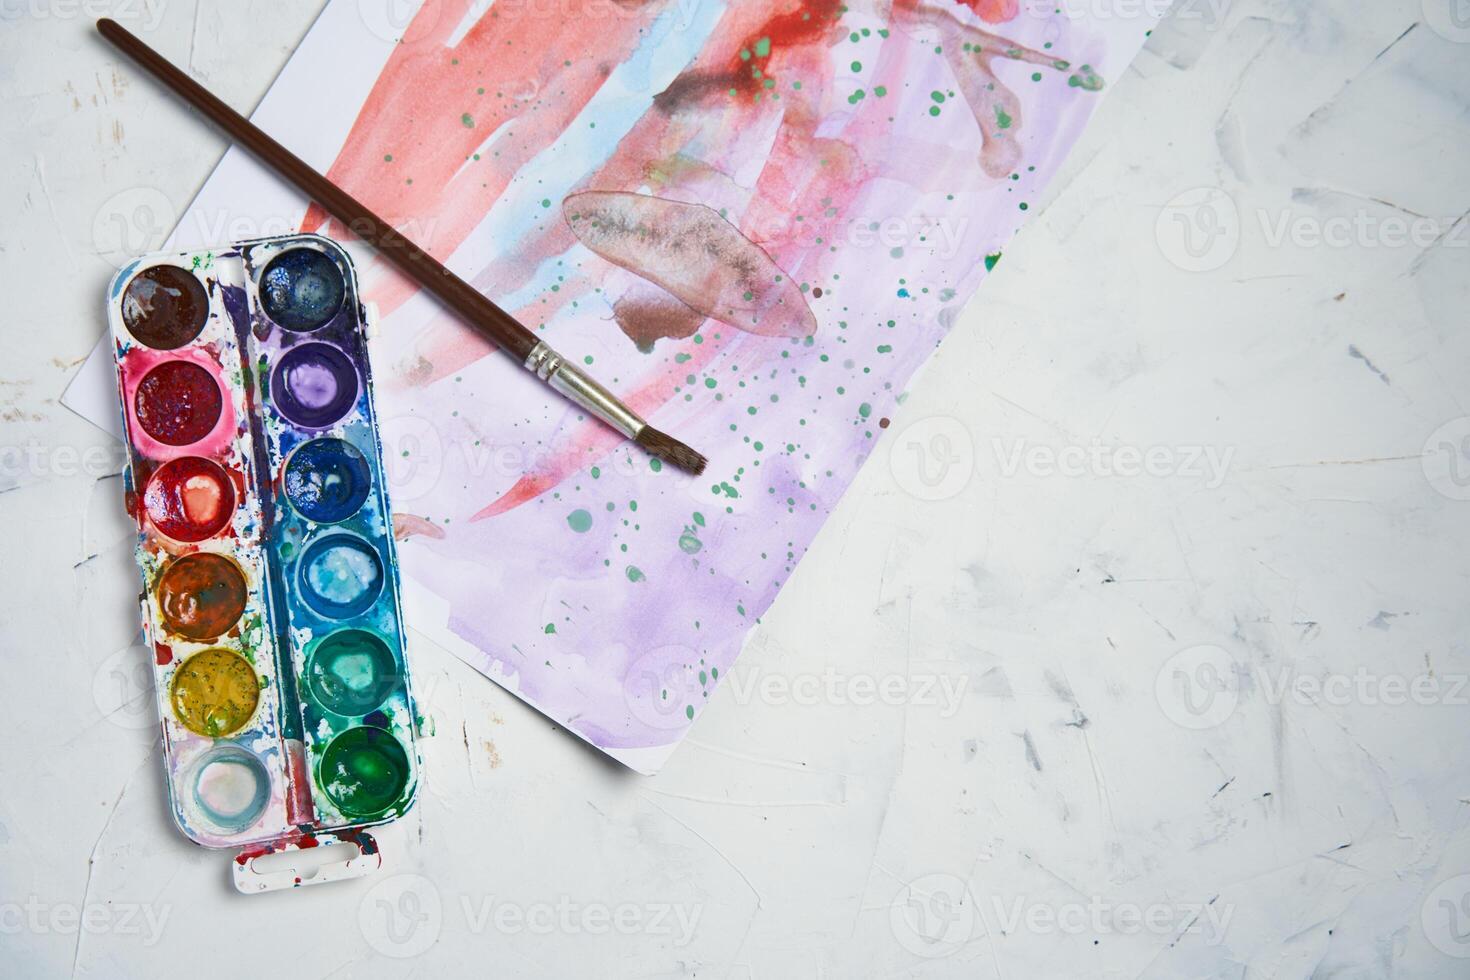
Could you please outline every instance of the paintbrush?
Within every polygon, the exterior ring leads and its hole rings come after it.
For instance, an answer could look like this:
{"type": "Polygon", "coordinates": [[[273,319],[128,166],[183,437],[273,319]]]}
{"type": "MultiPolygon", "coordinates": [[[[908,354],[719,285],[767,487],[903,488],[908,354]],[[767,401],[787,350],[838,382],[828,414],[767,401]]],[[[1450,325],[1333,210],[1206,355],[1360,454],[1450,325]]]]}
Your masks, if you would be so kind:
{"type": "Polygon", "coordinates": [[[240,145],[338,219],[353,234],[373,245],[381,254],[460,317],[562,395],[634,441],[652,455],[694,475],[703,472],[707,458],[676,439],[652,427],[602,385],[567,360],[520,323],[341,188],[330,181],[111,19],[97,21],[98,32],[173,92],[212,121],[240,145]]]}

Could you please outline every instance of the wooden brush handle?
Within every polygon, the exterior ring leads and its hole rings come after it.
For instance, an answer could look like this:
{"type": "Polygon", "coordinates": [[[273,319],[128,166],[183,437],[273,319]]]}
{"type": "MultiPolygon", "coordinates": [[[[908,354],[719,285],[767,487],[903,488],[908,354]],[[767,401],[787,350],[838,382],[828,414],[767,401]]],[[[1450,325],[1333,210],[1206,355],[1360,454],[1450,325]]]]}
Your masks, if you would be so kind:
{"type": "Polygon", "coordinates": [[[373,212],[246,119],[113,20],[104,18],[96,22],[99,33],[171,90],[211,120],[233,140],[314,200],[358,237],[372,244],[395,266],[507,352],[523,363],[538,342],[533,333],[373,212]]]}

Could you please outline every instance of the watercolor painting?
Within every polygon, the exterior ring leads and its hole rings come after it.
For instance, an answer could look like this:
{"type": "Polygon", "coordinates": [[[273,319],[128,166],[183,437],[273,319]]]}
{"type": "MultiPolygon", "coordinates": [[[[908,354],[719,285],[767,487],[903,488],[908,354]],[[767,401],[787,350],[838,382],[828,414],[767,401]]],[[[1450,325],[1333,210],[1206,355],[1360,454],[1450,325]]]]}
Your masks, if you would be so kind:
{"type": "Polygon", "coordinates": [[[387,467],[411,624],[593,745],[641,772],[656,771],[695,720],[892,418],[909,378],[933,351],[1029,213],[1109,87],[1136,53],[1154,21],[1027,8],[1015,0],[908,0],[847,4],[825,1],[561,0],[554,4],[435,0],[415,5],[338,0],[328,6],[253,118],[565,354],[580,359],[638,413],[711,457],[707,474],[694,479],[660,466],[543,390],[317,208],[307,208],[237,150],[226,156],[191,212],[296,207],[297,228],[345,241],[381,323],[373,349],[387,467]]]}

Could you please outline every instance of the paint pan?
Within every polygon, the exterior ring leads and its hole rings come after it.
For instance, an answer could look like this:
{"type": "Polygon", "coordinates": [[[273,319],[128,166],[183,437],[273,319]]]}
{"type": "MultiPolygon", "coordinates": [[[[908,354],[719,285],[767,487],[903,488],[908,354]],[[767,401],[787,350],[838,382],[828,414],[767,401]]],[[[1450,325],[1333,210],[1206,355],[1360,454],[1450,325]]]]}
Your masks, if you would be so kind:
{"type": "Polygon", "coordinates": [[[110,285],[109,314],[129,456],[125,496],[140,529],[136,555],[143,577],[141,611],[153,650],[171,808],[181,831],[202,846],[242,849],[234,865],[236,885],[249,892],[302,883],[253,872],[253,859],[267,852],[341,840],[357,844],[359,856],[310,880],[316,882],[366,873],[381,861],[367,828],[396,818],[411,806],[418,783],[413,704],[405,662],[397,572],[366,345],[367,322],[350,257],[338,244],[318,236],[298,235],[239,243],[217,251],[144,256],[123,269],[110,285]]]}

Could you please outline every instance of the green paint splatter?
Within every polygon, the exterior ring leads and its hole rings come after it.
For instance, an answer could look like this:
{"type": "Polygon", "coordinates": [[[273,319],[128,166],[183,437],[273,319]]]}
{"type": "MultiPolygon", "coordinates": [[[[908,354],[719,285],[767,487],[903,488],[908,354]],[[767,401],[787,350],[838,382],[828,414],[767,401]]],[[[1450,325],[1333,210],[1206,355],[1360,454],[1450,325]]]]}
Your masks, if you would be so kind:
{"type": "Polygon", "coordinates": [[[554,624],[548,623],[543,630],[546,635],[552,635],[556,633],[556,628],[554,624]]]}
{"type": "Polygon", "coordinates": [[[585,509],[577,509],[570,513],[566,519],[569,526],[577,533],[586,533],[591,527],[593,522],[591,514],[585,509]]]}
{"type": "Polygon", "coordinates": [[[992,271],[1000,261],[1002,256],[1002,252],[995,252],[987,255],[984,260],[985,266],[987,272],[992,271]]]}
{"type": "Polygon", "coordinates": [[[1104,81],[1090,65],[1083,64],[1068,80],[1068,86],[1094,92],[1099,91],[1104,87],[1104,81]]]}
{"type": "Polygon", "coordinates": [[[763,58],[769,56],[771,49],[771,39],[768,37],[764,37],[757,40],[753,47],[755,56],[763,58]]]}

